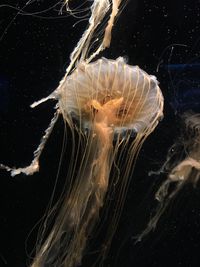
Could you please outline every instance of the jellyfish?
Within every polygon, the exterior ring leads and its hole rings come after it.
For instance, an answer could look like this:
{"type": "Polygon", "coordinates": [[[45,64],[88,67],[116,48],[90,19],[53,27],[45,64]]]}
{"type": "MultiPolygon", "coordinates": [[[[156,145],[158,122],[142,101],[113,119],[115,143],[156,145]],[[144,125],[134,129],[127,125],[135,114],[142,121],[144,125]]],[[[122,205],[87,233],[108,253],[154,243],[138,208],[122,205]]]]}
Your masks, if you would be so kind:
{"type": "Polygon", "coordinates": [[[51,99],[56,102],[54,115],[34,154],[33,160],[29,166],[17,168],[0,164],[0,168],[9,171],[12,176],[22,174],[31,175],[39,170],[39,159],[56,122],[61,115],[72,135],[72,153],[69,166],[68,175],[70,182],[64,185],[63,193],[56,204],[49,212],[45,220],[43,229],[40,234],[35,257],[31,266],[36,267],[52,266],[57,267],[75,267],[80,265],[88,245],[88,241],[93,233],[101,212],[107,201],[109,188],[118,187],[118,195],[110,224],[105,234],[104,243],[100,251],[100,255],[97,261],[104,261],[118,224],[128,186],[140,148],[145,140],[154,130],[163,116],[163,96],[155,76],[148,74],[137,66],[130,66],[122,56],[114,60],[101,57],[101,58],[94,60],[98,54],[110,45],[112,28],[121,0],[105,1],[94,0],[91,9],[91,14],[88,27],[70,56],[70,63],[62,80],[56,90],[47,97],[33,103],[31,108],[51,99]],[[108,12],[110,11],[107,23],[104,30],[104,34],[99,46],[90,52],[90,47],[94,37],[95,30],[108,12]]]}
{"type": "Polygon", "coordinates": [[[187,111],[181,116],[182,124],[181,135],[174,144],[170,148],[165,162],[159,171],[155,172],[150,172],[150,175],[156,175],[167,174],[166,178],[161,184],[155,195],[155,199],[157,200],[157,205],[155,213],[151,218],[146,228],[141,233],[136,236],[137,241],[141,241],[145,236],[155,229],[161,217],[167,208],[175,199],[178,194],[181,190],[186,184],[191,183],[195,187],[199,181],[200,175],[200,114],[192,111],[187,111]]]}
{"type": "MultiPolygon", "coordinates": [[[[121,57],[115,60],[103,58],[91,63],[81,63],[71,75],[67,76],[65,83],[55,91],[54,95],[58,102],[56,113],[39,146],[35,152],[33,161],[28,167],[20,168],[11,168],[2,164],[0,168],[6,168],[13,176],[20,173],[31,174],[39,169],[38,154],[42,149],[45,141],[57,119],[58,115],[61,114],[69,127],[74,138],[76,131],[79,136],[79,142],[84,148],[80,162],[76,162],[74,155],[70,174],[73,184],[67,191],[65,198],[62,202],[62,206],[49,235],[38,252],[32,266],[76,266],[81,263],[82,255],[86,245],[87,238],[91,233],[105,200],[111,174],[117,177],[112,177],[111,181],[121,183],[121,198],[127,189],[128,180],[131,174],[131,169],[143,143],[148,136],[156,127],[163,114],[163,97],[155,77],[147,74],[137,66],[131,66],[125,63],[124,59],[121,57]],[[118,166],[116,170],[111,173],[112,165],[118,166]],[[78,173],[74,174],[74,169],[79,165],[78,173]]],[[[122,203],[117,203],[119,213],[113,214],[113,226],[117,223],[122,203]]],[[[112,231],[109,235],[109,240],[113,235],[112,231]]],[[[81,152],[80,146],[77,153],[81,152]]]]}

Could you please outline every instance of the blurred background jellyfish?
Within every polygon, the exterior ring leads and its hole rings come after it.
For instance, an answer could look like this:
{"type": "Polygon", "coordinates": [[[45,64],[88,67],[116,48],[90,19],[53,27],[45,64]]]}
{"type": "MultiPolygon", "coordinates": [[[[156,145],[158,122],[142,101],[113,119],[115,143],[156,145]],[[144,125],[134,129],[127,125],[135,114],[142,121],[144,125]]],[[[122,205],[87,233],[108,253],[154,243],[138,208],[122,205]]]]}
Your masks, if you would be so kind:
{"type": "Polygon", "coordinates": [[[152,231],[156,229],[161,218],[169,207],[172,207],[177,196],[185,187],[186,184],[190,183],[195,188],[199,180],[200,162],[199,130],[200,122],[200,116],[199,111],[200,103],[199,68],[198,57],[185,63],[179,64],[174,63],[164,65],[164,69],[168,71],[169,77],[169,91],[170,97],[169,103],[176,119],[177,133],[173,132],[179,137],[174,138],[173,144],[168,149],[166,158],[161,168],[157,171],[150,171],[148,176],[157,177],[160,182],[157,186],[157,190],[155,190],[156,186],[154,186],[154,190],[155,205],[153,207],[148,224],[144,228],[139,234],[135,236],[136,240],[140,241],[152,231]]]}
{"type": "Polygon", "coordinates": [[[157,200],[157,205],[156,209],[149,222],[147,226],[142,233],[137,236],[137,240],[139,241],[146,235],[151,231],[155,229],[160,218],[168,207],[174,200],[177,195],[180,191],[186,184],[191,183],[195,188],[199,181],[200,175],[200,114],[192,112],[185,112],[182,116],[182,123],[181,132],[180,136],[170,149],[169,149],[167,157],[165,162],[160,170],[156,172],[151,172],[150,175],[161,175],[162,173],[167,174],[167,177],[161,184],[155,195],[155,199],[157,200]]]}

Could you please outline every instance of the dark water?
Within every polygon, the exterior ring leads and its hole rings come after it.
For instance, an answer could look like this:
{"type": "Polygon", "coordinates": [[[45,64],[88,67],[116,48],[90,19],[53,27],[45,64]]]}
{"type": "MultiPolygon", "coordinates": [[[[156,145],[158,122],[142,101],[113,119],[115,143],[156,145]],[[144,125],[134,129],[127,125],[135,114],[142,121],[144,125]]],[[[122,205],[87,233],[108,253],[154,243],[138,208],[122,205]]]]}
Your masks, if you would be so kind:
{"type": "MultiPolygon", "coordinates": [[[[195,267],[200,265],[199,253],[200,241],[200,190],[189,185],[180,194],[161,219],[156,230],[147,237],[143,242],[135,244],[134,236],[144,228],[154,208],[153,195],[158,185],[158,180],[166,177],[147,176],[149,171],[156,170],[163,164],[169,148],[180,134],[180,116],[187,110],[200,111],[200,4],[198,0],[149,1],[129,0],[113,30],[113,37],[110,49],[106,50],[101,55],[110,58],[116,58],[120,56],[125,56],[130,64],[139,66],[150,74],[157,76],[165,99],[164,118],[155,131],[148,139],[142,149],[136,167],[134,176],[131,182],[121,220],[105,265],[107,267],[144,267],[166,267],[170,266],[195,267]]],[[[1,39],[0,48],[0,162],[10,165],[22,166],[28,164],[32,158],[32,152],[38,143],[52,116],[54,103],[46,103],[33,110],[28,106],[33,102],[47,95],[54,90],[63,76],[69,61],[69,56],[86,26],[87,22],[83,21],[72,27],[77,19],[70,17],[58,16],[58,6],[46,12],[34,13],[46,9],[56,3],[56,1],[38,1],[26,7],[26,11],[33,15],[20,14],[10,23],[17,12],[15,8],[0,6],[1,21],[0,28],[1,39]]],[[[36,241],[37,228],[33,228],[43,214],[51,194],[54,183],[62,145],[63,129],[63,122],[59,120],[41,159],[41,172],[31,177],[20,176],[12,179],[3,170],[0,174],[0,203],[1,207],[0,220],[0,266],[25,267],[30,263],[31,253],[36,241]]],[[[15,7],[22,7],[26,1],[5,1],[0,4],[10,4],[15,7]]],[[[83,267],[90,266],[94,256],[90,253],[83,262],[83,267]]],[[[66,157],[66,167],[70,154],[68,150],[66,157]]],[[[58,188],[62,188],[63,180],[58,182],[58,188]]]]}

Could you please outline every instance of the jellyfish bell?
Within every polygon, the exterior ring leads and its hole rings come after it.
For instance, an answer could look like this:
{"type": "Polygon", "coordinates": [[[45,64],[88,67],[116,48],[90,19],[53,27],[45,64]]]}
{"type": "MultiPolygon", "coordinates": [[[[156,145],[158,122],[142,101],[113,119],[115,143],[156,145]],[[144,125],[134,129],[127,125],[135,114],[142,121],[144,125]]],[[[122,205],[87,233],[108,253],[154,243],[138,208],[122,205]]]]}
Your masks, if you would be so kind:
{"type": "Polygon", "coordinates": [[[147,74],[137,66],[131,66],[125,63],[124,58],[120,57],[115,60],[110,60],[103,58],[91,63],[81,63],[71,75],[67,77],[65,82],[54,92],[54,96],[58,101],[59,108],[66,121],[71,121],[71,114],[80,120],[83,128],[91,128],[95,120],[100,120],[101,115],[106,118],[108,126],[115,132],[120,133],[120,131],[129,130],[133,130],[138,133],[144,131],[144,129],[151,128],[149,125],[153,125],[157,123],[162,116],[163,104],[163,99],[156,78],[147,74]]]}

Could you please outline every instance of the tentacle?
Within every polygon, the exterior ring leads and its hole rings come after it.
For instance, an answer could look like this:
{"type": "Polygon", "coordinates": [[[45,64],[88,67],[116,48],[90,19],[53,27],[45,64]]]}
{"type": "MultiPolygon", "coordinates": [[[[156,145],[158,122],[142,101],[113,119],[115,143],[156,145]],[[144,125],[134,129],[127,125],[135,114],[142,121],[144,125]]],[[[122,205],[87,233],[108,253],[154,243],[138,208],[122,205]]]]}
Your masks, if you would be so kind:
{"type": "Polygon", "coordinates": [[[0,164],[0,169],[3,169],[11,173],[11,176],[13,176],[23,173],[26,175],[33,175],[34,173],[39,171],[39,159],[42,153],[48,139],[56,123],[60,113],[56,105],[56,111],[49,125],[45,131],[45,133],[42,137],[39,145],[33,154],[34,156],[32,161],[31,164],[25,167],[16,168],[14,167],[10,167],[3,164],[0,164]]]}

